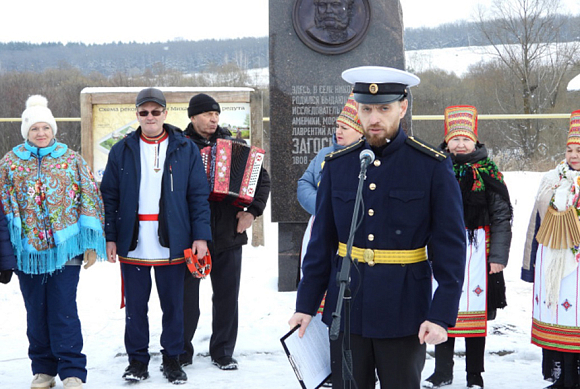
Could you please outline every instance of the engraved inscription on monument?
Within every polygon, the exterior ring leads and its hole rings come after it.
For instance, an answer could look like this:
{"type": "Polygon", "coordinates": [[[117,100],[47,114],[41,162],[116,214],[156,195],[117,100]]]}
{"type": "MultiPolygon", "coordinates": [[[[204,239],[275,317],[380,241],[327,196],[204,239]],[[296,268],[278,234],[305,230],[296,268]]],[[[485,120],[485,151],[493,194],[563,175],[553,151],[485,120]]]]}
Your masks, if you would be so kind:
{"type": "Polygon", "coordinates": [[[293,15],[293,23],[295,31],[302,42],[311,49],[323,54],[340,54],[351,50],[360,44],[366,35],[370,20],[370,8],[367,0],[296,0],[293,15]]]}
{"type": "Polygon", "coordinates": [[[305,168],[320,149],[331,145],[336,123],[336,119],[347,100],[351,90],[351,85],[294,85],[291,90],[292,104],[292,165],[301,165],[305,168]]]}

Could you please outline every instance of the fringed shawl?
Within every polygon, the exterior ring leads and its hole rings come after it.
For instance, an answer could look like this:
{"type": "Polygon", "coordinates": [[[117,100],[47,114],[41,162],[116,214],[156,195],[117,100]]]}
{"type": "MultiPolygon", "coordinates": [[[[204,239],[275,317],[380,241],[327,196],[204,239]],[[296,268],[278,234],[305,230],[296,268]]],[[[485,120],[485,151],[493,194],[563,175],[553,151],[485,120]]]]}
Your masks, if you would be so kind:
{"type": "MultiPolygon", "coordinates": [[[[477,143],[474,151],[468,154],[452,154],[453,169],[461,189],[464,209],[464,220],[468,233],[468,242],[476,247],[478,243],[475,237],[476,230],[490,226],[490,213],[486,192],[494,192],[501,196],[510,207],[510,221],[513,215],[508,189],[496,164],[489,158],[485,145],[477,143]]],[[[488,319],[493,319],[495,309],[507,306],[505,291],[505,284],[503,272],[488,274],[487,303],[488,319]]]]}
{"type": "MultiPolygon", "coordinates": [[[[576,171],[571,169],[565,160],[560,162],[554,171],[546,174],[554,178],[552,180],[544,179],[539,189],[536,201],[545,203],[547,198],[550,198],[548,206],[537,206],[539,212],[542,219],[542,224],[546,220],[545,215],[549,206],[559,212],[565,212],[569,207],[573,207],[578,215],[580,208],[580,171],[576,171]]],[[[557,306],[562,279],[576,270],[580,253],[579,246],[561,249],[555,249],[545,246],[546,251],[545,262],[546,281],[547,303],[553,310],[557,306]]]]}
{"type": "MultiPolygon", "coordinates": [[[[500,195],[508,204],[511,204],[507,187],[504,182],[503,177],[497,166],[488,156],[487,150],[484,145],[478,144],[474,152],[467,154],[463,154],[451,155],[453,163],[453,169],[460,186],[463,200],[465,225],[469,232],[469,237],[470,243],[473,243],[473,232],[479,228],[490,225],[490,217],[486,195],[486,191],[491,191],[500,195]]],[[[510,220],[513,216],[513,211],[510,206],[510,220]]]]}
{"type": "Polygon", "coordinates": [[[61,268],[71,259],[82,254],[88,249],[96,250],[98,259],[104,260],[106,256],[106,244],[104,234],[104,214],[103,205],[96,182],[88,166],[82,157],[62,143],[57,142],[52,145],[41,149],[36,148],[27,143],[17,146],[0,160],[0,192],[3,208],[8,220],[11,239],[17,258],[18,270],[28,274],[49,274],[61,268]]]}

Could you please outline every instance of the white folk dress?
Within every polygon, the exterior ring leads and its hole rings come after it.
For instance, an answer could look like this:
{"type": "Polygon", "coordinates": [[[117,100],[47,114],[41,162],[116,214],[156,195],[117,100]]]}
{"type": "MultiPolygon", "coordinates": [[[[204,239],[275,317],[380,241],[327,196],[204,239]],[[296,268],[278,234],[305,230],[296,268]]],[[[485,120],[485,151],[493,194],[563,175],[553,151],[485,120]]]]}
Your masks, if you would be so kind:
{"type": "Polygon", "coordinates": [[[580,353],[580,271],[578,264],[580,257],[578,246],[566,249],[553,249],[535,241],[539,226],[536,221],[539,214],[542,222],[546,220],[545,216],[548,207],[552,207],[559,211],[563,211],[571,206],[576,208],[578,215],[578,205],[580,193],[580,172],[571,170],[564,160],[557,168],[547,173],[542,179],[531,218],[526,241],[523,271],[534,270],[533,310],[532,333],[532,343],[544,348],[558,351],[580,353]],[[532,249],[536,244],[535,261],[533,256],[532,249]]]}

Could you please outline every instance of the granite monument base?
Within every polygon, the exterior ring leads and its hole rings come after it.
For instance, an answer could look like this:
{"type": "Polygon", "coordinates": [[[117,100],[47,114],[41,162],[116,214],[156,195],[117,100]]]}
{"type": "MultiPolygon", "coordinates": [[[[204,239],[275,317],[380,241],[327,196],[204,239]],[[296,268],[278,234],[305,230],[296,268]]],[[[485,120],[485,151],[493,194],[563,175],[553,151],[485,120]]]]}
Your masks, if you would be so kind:
{"type": "Polygon", "coordinates": [[[278,272],[279,276],[278,281],[278,291],[295,291],[300,278],[300,253],[303,236],[306,229],[307,223],[301,223],[297,222],[291,223],[280,222],[278,225],[278,248],[278,263],[279,267],[278,272]]]}

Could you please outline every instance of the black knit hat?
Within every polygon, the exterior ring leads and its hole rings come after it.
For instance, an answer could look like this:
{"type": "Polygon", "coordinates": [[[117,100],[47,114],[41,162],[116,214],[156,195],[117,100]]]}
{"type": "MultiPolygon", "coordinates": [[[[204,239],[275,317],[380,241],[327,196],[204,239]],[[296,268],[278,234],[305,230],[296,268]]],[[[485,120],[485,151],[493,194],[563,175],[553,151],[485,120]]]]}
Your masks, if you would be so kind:
{"type": "Polygon", "coordinates": [[[201,93],[194,96],[190,99],[188,110],[188,117],[192,118],[191,117],[201,113],[215,111],[221,113],[220,105],[210,96],[206,94],[201,93]]]}

